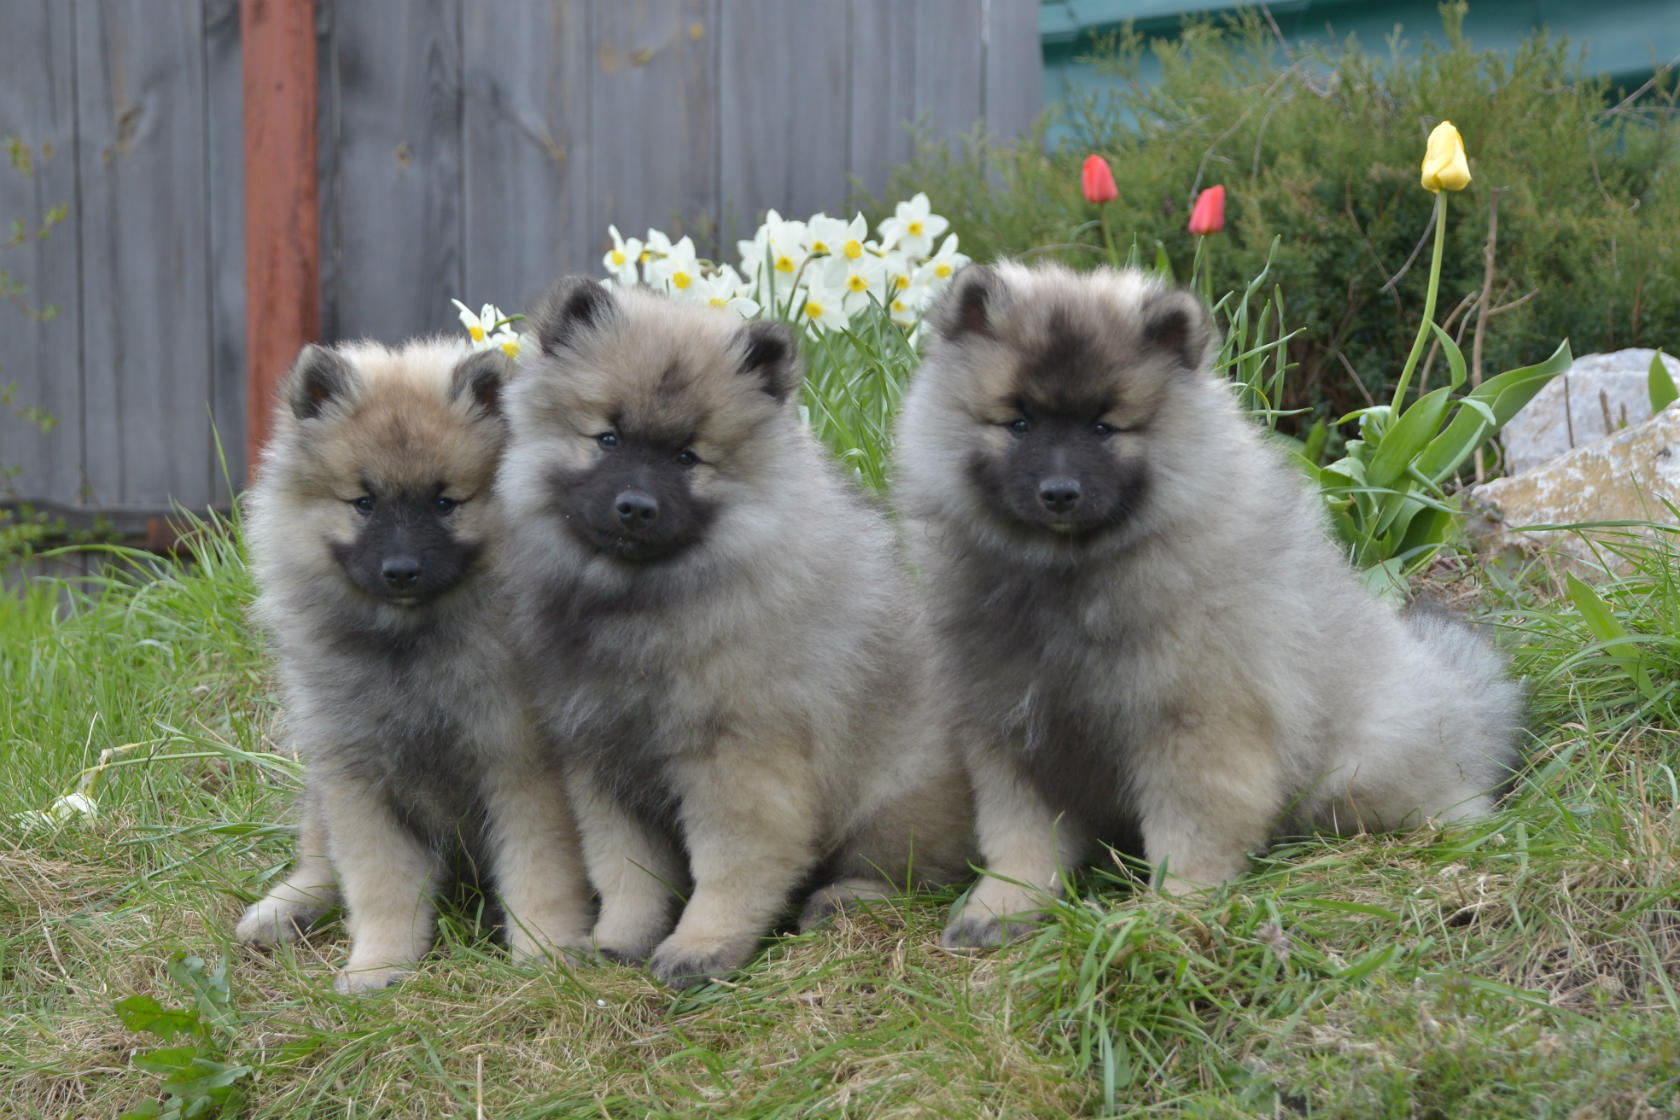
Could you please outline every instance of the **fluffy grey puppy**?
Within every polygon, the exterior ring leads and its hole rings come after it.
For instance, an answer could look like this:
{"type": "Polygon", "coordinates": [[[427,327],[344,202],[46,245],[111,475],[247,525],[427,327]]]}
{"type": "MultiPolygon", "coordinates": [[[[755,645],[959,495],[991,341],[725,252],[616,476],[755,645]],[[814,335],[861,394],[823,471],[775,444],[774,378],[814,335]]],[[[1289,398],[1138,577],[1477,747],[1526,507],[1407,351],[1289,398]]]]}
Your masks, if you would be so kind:
{"type": "Polygon", "coordinates": [[[1009,935],[1004,918],[1029,913],[1101,839],[1143,853],[1172,891],[1221,882],[1245,870],[1246,854],[1285,832],[1377,830],[1488,813],[1513,764],[1523,696],[1494,652],[1452,621],[1392,611],[1365,593],[1330,540],[1309,484],[1237,409],[1228,385],[1207,370],[1215,332],[1200,302],[1137,271],[1088,273],[1006,264],[965,269],[933,311],[926,361],[907,396],[899,427],[897,497],[928,583],[948,687],[959,699],[987,876],[944,933],[946,946],[993,946],[1009,935]]]}
{"type": "Polygon", "coordinates": [[[600,898],[595,944],[609,958],[650,962],[655,976],[674,985],[741,967],[798,892],[817,886],[801,917],[806,926],[848,899],[880,897],[911,882],[952,882],[965,872],[973,842],[969,791],[931,691],[929,637],[897,561],[892,528],[836,470],[796,415],[801,374],[790,329],[581,279],[560,282],[530,317],[531,334],[508,401],[513,434],[497,485],[512,516],[504,582],[513,590],[522,663],[545,739],[567,769],[590,879],[600,898]]]}
{"type": "Polygon", "coordinates": [[[247,536],[260,591],[255,613],[270,635],[284,691],[287,730],[306,762],[306,790],[300,806],[299,857],[287,878],[247,910],[235,931],[242,941],[263,944],[293,939],[343,895],[351,937],[350,960],[334,981],[340,992],[382,988],[418,962],[434,938],[435,896],[460,874],[487,879],[503,900],[510,948],[516,961],[587,944],[590,902],[560,773],[541,750],[516,692],[505,632],[508,609],[489,576],[503,535],[503,519],[492,485],[506,434],[499,403],[509,363],[499,352],[472,354],[463,343],[426,339],[392,351],[374,342],[304,349],[283,388],[283,407],[248,500],[247,536]]]}

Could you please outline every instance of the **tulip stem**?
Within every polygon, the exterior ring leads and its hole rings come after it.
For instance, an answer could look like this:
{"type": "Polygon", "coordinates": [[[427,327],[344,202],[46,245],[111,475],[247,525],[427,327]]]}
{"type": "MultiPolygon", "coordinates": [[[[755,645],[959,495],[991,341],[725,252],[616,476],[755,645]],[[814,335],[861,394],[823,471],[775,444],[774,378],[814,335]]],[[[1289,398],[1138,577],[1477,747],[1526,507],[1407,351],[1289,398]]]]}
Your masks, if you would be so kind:
{"type": "Polygon", "coordinates": [[[1111,234],[1107,211],[1108,203],[1104,202],[1099,205],[1099,214],[1106,247],[1111,266],[1117,269],[1121,266],[1111,234]]]}
{"type": "Polygon", "coordinates": [[[1392,409],[1396,414],[1400,411],[1408,384],[1431,332],[1443,257],[1446,193],[1439,190],[1436,194],[1434,218],[1435,234],[1425,307],[1418,332],[1399,379],[1393,399],[1392,409]]]}

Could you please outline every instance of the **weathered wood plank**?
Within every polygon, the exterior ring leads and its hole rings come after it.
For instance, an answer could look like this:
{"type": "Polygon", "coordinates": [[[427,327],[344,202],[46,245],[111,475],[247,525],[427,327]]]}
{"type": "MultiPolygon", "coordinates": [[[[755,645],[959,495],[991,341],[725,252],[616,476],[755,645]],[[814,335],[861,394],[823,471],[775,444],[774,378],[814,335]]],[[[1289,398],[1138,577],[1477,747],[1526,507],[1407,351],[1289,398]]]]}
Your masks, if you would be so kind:
{"type": "Polygon", "coordinates": [[[70,503],[78,500],[83,486],[77,246],[75,180],[72,11],[58,0],[16,0],[0,18],[0,134],[18,138],[31,153],[27,175],[0,165],[0,241],[11,241],[10,222],[20,219],[30,231],[39,229],[52,206],[70,206],[69,216],[46,237],[0,250],[0,268],[27,289],[20,297],[0,299],[0,386],[13,386],[11,407],[0,403],[0,495],[70,503]],[[27,407],[43,408],[57,423],[47,434],[13,410],[27,407]],[[56,307],[56,318],[41,317],[47,307],[56,307]]]}
{"type": "Polygon", "coordinates": [[[552,280],[565,273],[598,272],[600,253],[589,207],[589,6],[587,0],[513,0],[495,5],[467,4],[463,23],[464,127],[464,286],[460,298],[474,307],[490,301],[510,312],[528,306],[552,280]]]}
{"type": "Polygon", "coordinates": [[[851,66],[849,160],[850,176],[866,191],[878,197],[885,191],[890,170],[910,160],[914,147],[909,129],[917,114],[915,99],[916,33],[915,5],[895,0],[852,0],[850,43],[851,66]]]}
{"type": "MultiPolygon", "coordinates": [[[[225,116],[213,89],[209,117],[212,181],[219,181],[217,160],[226,162],[243,184],[242,206],[225,206],[211,211],[213,263],[243,259],[243,294],[233,306],[218,298],[214,311],[247,326],[249,348],[241,365],[243,384],[218,385],[227,400],[237,391],[248,439],[241,467],[253,467],[270,431],[279,380],[303,344],[320,338],[320,233],[318,204],[316,34],[312,0],[247,0],[227,13],[218,27],[230,26],[240,39],[233,44],[235,70],[221,64],[227,45],[214,40],[206,42],[211,78],[229,80],[240,93],[244,111],[239,117],[225,116]],[[228,223],[229,212],[250,218],[241,228],[228,223]],[[245,255],[238,259],[228,240],[236,241],[245,255]],[[242,143],[226,144],[226,137],[242,135],[242,143]]],[[[222,276],[217,274],[213,296],[220,297],[222,276]]]]}
{"type": "Polygon", "coordinates": [[[212,500],[223,506],[244,486],[246,471],[246,302],[242,90],[243,73],[239,0],[205,0],[204,51],[207,110],[205,115],[208,187],[210,336],[211,354],[211,420],[225,459],[226,474],[213,446],[208,470],[212,500]]]}
{"type": "Polygon", "coordinates": [[[328,50],[321,58],[323,141],[334,149],[332,161],[323,167],[322,333],[329,338],[368,336],[387,341],[452,327],[450,298],[462,292],[460,0],[415,0],[399,3],[327,0],[331,5],[328,50]]]}
{"type": "Polygon", "coordinates": [[[208,502],[210,362],[204,125],[203,10],[198,3],[160,6],[143,0],[76,5],[78,144],[83,251],[81,340],[84,369],[88,500],[99,505],[160,506],[172,499],[192,507],[208,502]]]}
{"type": "Polygon", "coordinates": [[[844,4],[791,4],[781,0],[730,0],[721,7],[719,80],[720,200],[727,225],[733,218],[737,229],[723,231],[726,247],[752,233],[765,208],[777,208],[784,216],[804,218],[822,209],[838,217],[847,199],[849,102],[846,91],[855,74],[849,66],[848,13],[844,4]]]}
{"type": "Polygon", "coordinates": [[[1040,6],[1039,0],[988,0],[985,31],[985,81],[983,111],[987,132],[998,138],[1011,138],[1026,134],[1043,108],[1043,58],[1038,29],[1040,6]]]}
{"type": "Polygon", "coordinates": [[[983,113],[982,78],[984,56],[982,42],[983,0],[918,0],[911,8],[915,17],[913,81],[915,118],[926,122],[936,136],[953,137],[972,128],[983,113]]]}
{"type": "Polygon", "coordinates": [[[720,213],[718,193],[717,96],[719,33],[718,0],[596,0],[592,9],[590,228],[597,254],[609,245],[605,230],[610,222],[627,235],[642,235],[650,225],[675,236],[680,232],[692,234],[702,255],[714,249],[720,213]]]}

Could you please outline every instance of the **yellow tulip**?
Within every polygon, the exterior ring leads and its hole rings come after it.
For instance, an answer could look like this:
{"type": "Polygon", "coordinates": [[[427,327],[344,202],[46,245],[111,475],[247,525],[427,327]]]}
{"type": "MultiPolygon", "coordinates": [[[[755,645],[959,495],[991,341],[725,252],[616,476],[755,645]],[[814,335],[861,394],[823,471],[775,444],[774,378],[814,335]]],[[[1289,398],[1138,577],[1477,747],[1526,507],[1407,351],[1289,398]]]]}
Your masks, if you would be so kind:
{"type": "Polygon", "coordinates": [[[1422,166],[1421,182],[1423,187],[1431,192],[1464,190],[1471,179],[1461,135],[1449,121],[1442,121],[1430,134],[1422,166]]]}

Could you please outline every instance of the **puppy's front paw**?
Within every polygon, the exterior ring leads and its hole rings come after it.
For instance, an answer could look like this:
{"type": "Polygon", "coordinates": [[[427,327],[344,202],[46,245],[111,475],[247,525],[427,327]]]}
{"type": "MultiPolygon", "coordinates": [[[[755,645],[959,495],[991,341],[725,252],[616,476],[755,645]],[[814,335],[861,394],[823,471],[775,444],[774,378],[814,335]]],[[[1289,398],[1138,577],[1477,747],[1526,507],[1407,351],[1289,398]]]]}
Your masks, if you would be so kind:
{"type": "Polygon", "coordinates": [[[268,896],[249,906],[235,927],[235,934],[239,941],[248,945],[270,947],[299,940],[308,928],[323,912],[322,908],[304,906],[297,903],[268,896]]]}
{"type": "Polygon", "coordinates": [[[955,950],[973,950],[998,948],[1007,940],[1008,932],[1004,923],[995,915],[983,908],[969,906],[953,919],[943,931],[940,943],[943,948],[955,950]]]}
{"type": "Polygon", "coordinates": [[[334,990],[340,994],[347,995],[367,994],[387,988],[405,977],[412,969],[394,966],[383,966],[368,968],[352,968],[348,966],[336,974],[334,980],[334,990]]]}
{"type": "Polygon", "coordinates": [[[674,988],[681,988],[727,975],[739,969],[749,959],[757,941],[756,937],[743,945],[740,939],[728,939],[706,943],[690,943],[673,934],[655,950],[649,962],[650,969],[655,978],[674,988]]]}

